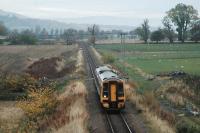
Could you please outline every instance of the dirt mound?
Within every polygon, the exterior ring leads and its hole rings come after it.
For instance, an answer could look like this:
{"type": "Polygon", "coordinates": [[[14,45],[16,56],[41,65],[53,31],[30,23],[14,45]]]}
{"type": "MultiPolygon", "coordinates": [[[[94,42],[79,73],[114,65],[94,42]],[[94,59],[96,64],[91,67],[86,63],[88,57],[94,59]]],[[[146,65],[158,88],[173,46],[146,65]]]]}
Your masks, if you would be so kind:
{"type": "Polygon", "coordinates": [[[55,78],[59,78],[64,76],[68,73],[73,72],[73,71],[75,68],[75,61],[73,61],[69,63],[66,64],[65,60],[63,58],[59,57],[53,57],[51,58],[42,58],[37,61],[36,61],[29,66],[28,67],[26,71],[28,73],[32,75],[33,77],[38,78],[46,77],[51,79],[55,78]]]}

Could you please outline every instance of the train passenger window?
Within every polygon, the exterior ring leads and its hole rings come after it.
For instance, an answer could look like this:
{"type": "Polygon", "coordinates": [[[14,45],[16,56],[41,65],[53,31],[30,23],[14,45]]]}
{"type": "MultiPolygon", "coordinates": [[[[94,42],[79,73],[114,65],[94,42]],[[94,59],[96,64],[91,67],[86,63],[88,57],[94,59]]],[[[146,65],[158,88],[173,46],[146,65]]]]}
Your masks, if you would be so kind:
{"type": "Polygon", "coordinates": [[[118,96],[120,97],[124,96],[123,83],[119,83],[118,86],[118,96]]]}
{"type": "Polygon", "coordinates": [[[109,84],[108,83],[104,83],[103,86],[103,97],[106,97],[107,98],[109,94],[109,84]]]}

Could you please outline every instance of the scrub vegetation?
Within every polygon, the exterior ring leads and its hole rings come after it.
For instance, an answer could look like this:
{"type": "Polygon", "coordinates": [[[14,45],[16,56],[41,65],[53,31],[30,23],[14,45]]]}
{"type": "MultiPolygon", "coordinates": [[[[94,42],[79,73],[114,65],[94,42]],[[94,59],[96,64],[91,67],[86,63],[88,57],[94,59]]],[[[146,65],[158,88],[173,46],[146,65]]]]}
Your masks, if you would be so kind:
{"type": "Polygon", "coordinates": [[[0,54],[2,54],[0,60],[2,61],[0,79],[0,91],[1,89],[0,98],[0,132],[78,132],[80,133],[87,132],[87,122],[88,116],[86,106],[86,100],[87,92],[84,83],[81,81],[85,74],[83,55],[82,51],[78,49],[77,45],[69,46],[57,45],[59,46],[45,46],[1,46],[0,54]],[[6,65],[2,63],[6,61],[6,65]]]}

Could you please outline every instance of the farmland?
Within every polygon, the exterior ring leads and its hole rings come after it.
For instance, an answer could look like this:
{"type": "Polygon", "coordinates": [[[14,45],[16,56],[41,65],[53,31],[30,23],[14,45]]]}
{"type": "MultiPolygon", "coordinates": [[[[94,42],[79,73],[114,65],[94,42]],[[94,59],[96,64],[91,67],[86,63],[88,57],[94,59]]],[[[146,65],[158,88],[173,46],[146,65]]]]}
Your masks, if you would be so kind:
{"type": "MultiPolygon", "coordinates": [[[[115,59],[116,60],[114,64],[116,65],[124,71],[129,74],[129,76],[132,80],[136,81],[139,85],[141,90],[148,89],[156,89],[156,87],[160,86],[160,82],[153,82],[144,79],[148,78],[143,76],[145,75],[140,73],[146,73],[146,75],[150,74],[154,75],[162,73],[165,73],[173,71],[184,71],[191,74],[200,75],[200,71],[199,67],[200,63],[200,44],[148,44],[150,45],[144,44],[126,44],[122,45],[118,44],[99,44],[94,47],[101,53],[104,54],[112,54],[112,55],[115,59]],[[125,63],[129,63],[129,67],[125,66],[124,62],[125,63]],[[136,71],[140,68],[140,72],[136,71]],[[124,53],[121,51],[125,51],[124,53]]],[[[165,82],[166,81],[161,81],[161,82],[165,82]]]]}
{"type": "Polygon", "coordinates": [[[126,44],[122,45],[114,44],[110,44],[108,45],[97,45],[96,47],[99,51],[104,53],[108,52],[112,52],[112,54],[120,60],[121,59],[131,64],[141,68],[145,72],[153,74],[157,74],[162,72],[179,71],[181,70],[192,74],[200,74],[200,70],[198,66],[200,65],[200,45],[198,44],[152,44],[148,45],[142,44],[126,44]],[[125,49],[125,55],[120,52],[125,49]]]}
{"type": "MultiPolygon", "coordinates": [[[[94,46],[101,55],[103,59],[109,57],[114,59],[114,62],[106,62],[116,67],[127,75],[130,81],[135,83],[137,87],[137,94],[132,97],[134,105],[138,100],[137,95],[141,95],[145,99],[143,103],[138,103],[138,106],[143,106],[146,100],[148,109],[149,107],[153,114],[162,114],[162,110],[169,113],[165,117],[156,115],[167,122],[174,127],[175,122],[176,124],[182,121],[186,122],[188,127],[191,125],[200,125],[199,117],[188,116],[188,110],[199,110],[199,81],[198,83],[200,72],[200,44],[122,44],[124,45],[116,44],[98,44],[94,46]],[[180,77],[166,76],[168,73],[185,72],[187,76],[180,77]],[[153,103],[152,107],[148,101],[152,101],[153,99],[153,103]],[[183,117],[177,117],[177,116],[185,114],[183,117]],[[176,116],[176,120],[175,120],[173,115],[177,115],[176,116]],[[161,110],[161,113],[156,111],[161,110]]],[[[149,119],[147,115],[143,114],[146,119],[149,119]]],[[[199,129],[199,126],[195,127],[199,129]]],[[[155,123],[151,121],[150,123],[155,123]]]]}

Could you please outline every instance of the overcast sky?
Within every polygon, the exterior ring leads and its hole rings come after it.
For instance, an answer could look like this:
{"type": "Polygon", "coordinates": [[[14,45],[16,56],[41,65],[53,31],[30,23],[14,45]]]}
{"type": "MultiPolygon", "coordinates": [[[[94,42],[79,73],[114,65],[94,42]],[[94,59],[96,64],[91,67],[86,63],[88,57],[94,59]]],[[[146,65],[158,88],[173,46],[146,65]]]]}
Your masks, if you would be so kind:
{"type": "Polygon", "coordinates": [[[58,20],[64,20],[70,18],[76,18],[96,16],[106,16],[120,18],[125,20],[123,22],[117,19],[113,19],[115,20],[110,19],[98,23],[106,24],[110,24],[133,25],[137,25],[142,19],[147,18],[149,19],[152,25],[159,25],[160,21],[167,11],[173,7],[178,3],[183,3],[192,5],[200,12],[200,0],[0,0],[0,9],[7,11],[15,12],[23,15],[35,18],[53,19],[58,20]]]}

